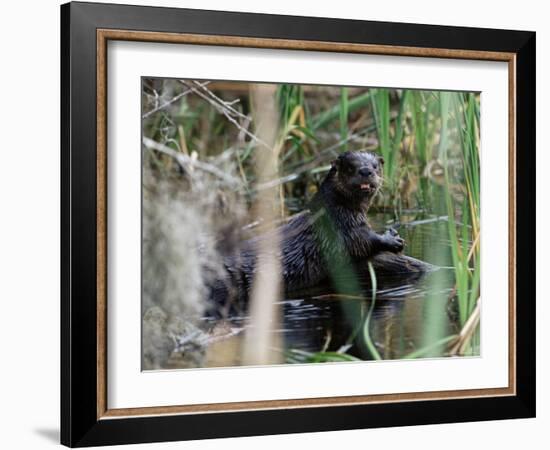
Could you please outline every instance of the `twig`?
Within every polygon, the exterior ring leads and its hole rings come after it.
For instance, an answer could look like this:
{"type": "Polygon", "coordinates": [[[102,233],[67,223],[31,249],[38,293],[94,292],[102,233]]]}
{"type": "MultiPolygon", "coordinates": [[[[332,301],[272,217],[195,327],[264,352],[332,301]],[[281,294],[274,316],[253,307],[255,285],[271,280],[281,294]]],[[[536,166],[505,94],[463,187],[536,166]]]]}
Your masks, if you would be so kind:
{"type": "MultiPolygon", "coordinates": [[[[194,91],[191,89],[187,89],[174,97],[168,101],[160,105],[156,104],[158,105],[153,109],[142,115],[142,119],[145,119],[155,113],[161,110],[174,103],[183,97],[194,91]]],[[[202,83],[201,86],[205,86],[209,84],[211,82],[207,81],[209,82],[202,83]]],[[[158,104],[158,94],[154,91],[157,97],[156,96],[156,101],[158,104]]]]}
{"type": "Polygon", "coordinates": [[[323,353],[327,351],[329,347],[330,343],[332,339],[332,333],[330,329],[328,329],[326,335],[325,342],[321,350],[323,353]]]}
{"type": "Polygon", "coordinates": [[[257,184],[255,191],[261,191],[266,189],[270,189],[278,186],[295,180],[299,178],[299,174],[291,174],[284,177],[279,178],[263,183],[257,184]]]}
{"type": "Polygon", "coordinates": [[[216,167],[210,164],[196,160],[182,153],[177,152],[163,144],[157,142],[147,137],[143,137],[143,145],[147,148],[169,155],[177,161],[184,170],[195,167],[205,172],[207,172],[223,180],[233,186],[241,184],[239,180],[228,175],[216,167]]]}
{"type": "Polygon", "coordinates": [[[365,296],[354,295],[342,294],[338,294],[334,293],[336,294],[323,294],[311,297],[312,299],[317,300],[332,300],[336,298],[346,300],[365,300],[365,296]]]}
{"type": "Polygon", "coordinates": [[[241,100],[237,99],[231,102],[227,102],[217,96],[210,90],[200,83],[196,81],[192,81],[193,84],[215,100],[224,107],[226,108],[234,114],[244,119],[249,119],[249,117],[243,114],[239,111],[233,108],[232,105],[241,100]]]}
{"type": "Polygon", "coordinates": [[[465,323],[456,340],[449,351],[449,355],[463,355],[479,323],[480,319],[480,298],[478,298],[477,303],[469,318],[465,323]]]}
{"type": "Polygon", "coordinates": [[[472,245],[467,257],[467,259],[468,263],[471,259],[474,253],[475,249],[479,244],[480,234],[478,233],[472,245]]]}
{"type": "Polygon", "coordinates": [[[421,225],[437,222],[444,221],[448,221],[448,216],[438,216],[433,218],[418,220],[402,223],[399,226],[406,227],[421,225]]]}
{"type": "Polygon", "coordinates": [[[326,155],[329,153],[334,157],[338,156],[338,152],[336,152],[336,148],[337,149],[346,143],[354,139],[359,138],[370,132],[367,130],[363,130],[363,131],[350,135],[344,139],[339,141],[332,145],[326,148],[319,151],[316,156],[310,159],[309,161],[297,164],[292,166],[291,169],[296,168],[294,173],[299,174],[303,173],[316,167],[326,159],[326,155]]]}
{"type": "Polygon", "coordinates": [[[431,352],[431,351],[451,342],[455,342],[459,338],[458,335],[451,335],[443,338],[427,346],[414,351],[402,357],[401,359],[415,359],[423,356],[431,352]]]}
{"type": "Polygon", "coordinates": [[[215,100],[198,89],[188,84],[184,80],[179,80],[180,83],[188,87],[196,94],[212,105],[216,110],[222,114],[242,132],[254,141],[260,144],[266,148],[272,150],[270,146],[245,128],[232,116],[236,114],[240,117],[247,119],[249,118],[238,112],[221,99],[215,100]]]}

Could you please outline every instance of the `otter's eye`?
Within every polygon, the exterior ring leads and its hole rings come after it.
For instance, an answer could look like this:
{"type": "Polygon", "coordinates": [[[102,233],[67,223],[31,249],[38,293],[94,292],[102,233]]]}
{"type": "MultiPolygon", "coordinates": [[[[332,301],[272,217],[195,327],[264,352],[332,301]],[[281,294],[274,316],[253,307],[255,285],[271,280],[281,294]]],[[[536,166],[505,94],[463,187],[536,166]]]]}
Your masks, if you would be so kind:
{"type": "Polygon", "coordinates": [[[373,163],[373,167],[376,171],[377,170],[379,166],[377,162],[375,162],[373,163]]]}
{"type": "Polygon", "coordinates": [[[346,171],[349,175],[353,175],[355,172],[355,167],[353,166],[348,166],[346,170],[346,171]]]}

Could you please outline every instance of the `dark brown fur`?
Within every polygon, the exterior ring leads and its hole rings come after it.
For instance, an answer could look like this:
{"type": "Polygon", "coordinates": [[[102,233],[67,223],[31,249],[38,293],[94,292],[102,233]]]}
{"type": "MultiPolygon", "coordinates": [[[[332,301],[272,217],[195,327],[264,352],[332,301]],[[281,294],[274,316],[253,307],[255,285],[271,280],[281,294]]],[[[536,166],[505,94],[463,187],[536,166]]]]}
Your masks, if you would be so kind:
{"type": "MultiPolygon", "coordinates": [[[[381,187],[383,158],[372,153],[360,152],[345,152],[334,161],[331,168],[305,213],[295,216],[287,223],[276,230],[281,241],[280,257],[282,266],[282,278],[287,292],[313,287],[327,279],[334,267],[342,268],[359,261],[365,260],[383,251],[397,253],[403,250],[404,242],[393,229],[381,235],[372,230],[367,220],[367,212],[371,201],[381,187]]],[[[259,239],[271,239],[273,236],[263,235],[243,243],[239,252],[228,257],[226,261],[226,267],[231,279],[229,290],[227,281],[217,286],[217,293],[224,292],[226,298],[231,290],[237,291],[237,297],[241,299],[246,298],[254,277],[259,239]]]]}

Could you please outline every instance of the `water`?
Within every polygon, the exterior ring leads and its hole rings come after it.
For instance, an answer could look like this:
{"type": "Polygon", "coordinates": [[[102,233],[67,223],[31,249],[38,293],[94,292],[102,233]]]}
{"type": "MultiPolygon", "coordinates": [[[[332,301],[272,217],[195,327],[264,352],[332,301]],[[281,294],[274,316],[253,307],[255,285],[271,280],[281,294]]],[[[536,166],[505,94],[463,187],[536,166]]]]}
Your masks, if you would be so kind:
{"type": "MultiPolygon", "coordinates": [[[[459,329],[455,309],[451,300],[454,286],[454,272],[451,266],[450,243],[448,239],[448,225],[446,218],[430,217],[415,221],[415,216],[403,216],[398,231],[406,241],[405,254],[438,266],[438,270],[419,276],[394,277],[377,280],[378,288],[373,306],[369,273],[358,274],[362,289],[358,296],[339,295],[326,288],[294,298],[282,300],[277,304],[281,313],[278,326],[274,329],[273,352],[278,363],[293,363],[308,362],[320,352],[334,357],[333,351],[363,360],[373,359],[374,355],[365,343],[365,320],[370,311],[368,331],[377,351],[382,359],[399,359],[404,358],[442,338],[457,333],[459,329]]],[[[205,352],[200,366],[208,367],[241,365],[244,338],[249,318],[245,316],[223,321],[205,319],[205,328],[210,330],[204,337],[205,352]]],[[[374,229],[381,231],[390,224],[388,216],[380,214],[369,218],[374,229]]],[[[170,360],[170,368],[189,367],[179,353],[170,360]]],[[[421,356],[442,356],[445,347],[435,347],[421,356]]]]}

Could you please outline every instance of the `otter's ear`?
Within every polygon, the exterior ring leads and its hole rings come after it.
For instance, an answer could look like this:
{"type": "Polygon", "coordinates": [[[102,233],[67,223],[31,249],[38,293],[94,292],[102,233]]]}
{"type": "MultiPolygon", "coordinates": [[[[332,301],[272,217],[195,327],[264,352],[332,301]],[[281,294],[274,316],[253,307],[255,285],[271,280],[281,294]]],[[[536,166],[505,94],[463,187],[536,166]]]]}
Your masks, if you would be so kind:
{"type": "Polygon", "coordinates": [[[382,156],[378,156],[378,160],[381,165],[383,165],[385,161],[383,157],[382,156]]]}
{"type": "Polygon", "coordinates": [[[339,169],[340,165],[341,162],[339,158],[335,159],[336,160],[331,161],[331,170],[333,171],[337,171],[339,169]]]}

